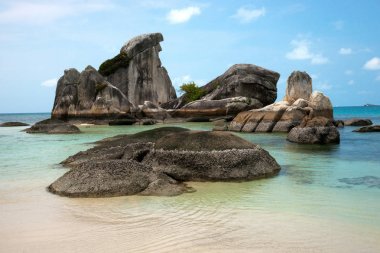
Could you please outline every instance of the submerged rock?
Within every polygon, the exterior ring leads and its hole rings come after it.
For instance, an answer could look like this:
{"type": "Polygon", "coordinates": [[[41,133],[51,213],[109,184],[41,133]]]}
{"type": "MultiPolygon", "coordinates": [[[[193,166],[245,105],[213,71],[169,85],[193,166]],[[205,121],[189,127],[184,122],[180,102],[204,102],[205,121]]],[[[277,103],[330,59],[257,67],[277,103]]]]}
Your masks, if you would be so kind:
{"type": "Polygon", "coordinates": [[[365,177],[349,178],[345,178],[339,179],[340,182],[345,183],[351,185],[362,185],[366,186],[370,188],[379,188],[380,190],[380,179],[379,177],[371,176],[363,176],[365,177]]]}
{"type": "Polygon", "coordinates": [[[145,195],[163,195],[170,196],[195,191],[185,185],[184,181],[246,181],[275,175],[280,171],[280,167],[273,157],[260,147],[230,133],[223,132],[191,131],[181,128],[164,128],[145,131],[132,135],[114,137],[101,141],[96,147],[77,154],[65,160],[62,164],[73,168],[47,188],[52,192],[63,196],[76,197],[103,197],[138,194],[145,195]]]}
{"type": "Polygon", "coordinates": [[[12,127],[25,126],[29,126],[29,124],[21,122],[3,122],[5,123],[1,123],[0,126],[1,127],[12,127]]]}
{"type": "Polygon", "coordinates": [[[344,125],[347,126],[366,126],[371,125],[373,124],[371,120],[369,119],[361,119],[356,118],[352,119],[344,120],[344,125]]]}
{"type": "Polygon", "coordinates": [[[58,134],[72,134],[79,133],[81,132],[79,128],[74,125],[73,125],[61,120],[52,119],[49,119],[38,122],[31,127],[25,130],[28,133],[37,133],[58,134]]]}

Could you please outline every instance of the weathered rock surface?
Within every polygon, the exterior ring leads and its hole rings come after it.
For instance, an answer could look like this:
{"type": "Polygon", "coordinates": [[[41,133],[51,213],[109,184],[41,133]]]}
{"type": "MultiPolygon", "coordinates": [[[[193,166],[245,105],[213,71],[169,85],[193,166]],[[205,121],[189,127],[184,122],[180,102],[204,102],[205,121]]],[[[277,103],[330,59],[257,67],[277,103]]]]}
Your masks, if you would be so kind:
{"type": "Polygon", "coordinates": [[[21,122],[3,122],[5,123],[1,123],[0,126],[1,127],[12,127],[25,126],[29,126],[29,124],[21,122]]]}
{"type": "Polygon", "coordinates": [[[210,82],[201,88],[204,95],[200,100],[191,103],[187,103],[185,96],[176,99],[162,105],[163,108],[170,109],[187,109],[177,113],[183,115],[192,114],[188,117],[193,117],[195,113],[205,115],[209,114],[212,116],[226,114],[235,114],[241,111],[264,106],[273,103],[277,97],[277,82],[279,78],[279,73],[251,64],[236,64],[231,67],[223,74],[210,82]]]}
{"type": "Polygon", "coordinates": [[[365,126],[355,130],[352,131],[354,132],[362,132],[360,133],[367,132],[380,132],[380,125],[374,125],[370,126],[365,126]]]}
{"type": "Polygon", "coordinates": [[[157,105],[156,105],[149,101],[144,101],[144,104],[141,106],[140,107],[141,112],[143,117],[145,117],[158,120],[164,120],[171,117],[169,113],[164,109],[157,105]]]}
{"type": "Polygon", "coordinates": [[[161,33],[154,33],[152,34],[146,34],[135,37],[122,47],[120,54],[111,59],[106,61],[100,66],[99,72],[89,65],[81,74],[75,69],[71,69],[65,70],[64,74],[58,81],[55,100],[52,112],[52,118],[109,118],[118,117],[129,114],[139,105],[142,105],[146,101],[150,101],[157,105],[168,101],[177,97],[175,91],[172,85],[166,69],[162,67],[159,55],[161,48],[159,43],[164,40],[161,33]]]}
{"type": "Polygon", "coordinates": [[[79,133],[81,132],[79,128],[75,126],[61,120],[52,119],[49,119],[38,122],[29,128],[25,130],[28,133],[38,133],[57,134],[72,134],[79,133]]]}
{"type": "Polygon", "coordinates": [[[287,139],[288,141],[303,144],[322,144],[339,143],[340,141],[339,132],[336,128],[336,127],[296,127],[291,129],[291,130],[288,134],[287,139]]]}
{"type": "Polygon", "coordinates": [[[159,128],[131,135],[109,138],[99,142],[98,146],[70,157],[61,163],[72,168],[72,169],[48,187],[51,192],[64,196],[75,197],[103,197],[138,194],[145,195],[163,195],[170,196],[195,191],[185,185],[184,181],[246,181],[275,175],[279,172],[280,167],[272,156],[260,147],[230,133],[222,132],[213,132],[191,131],[181,128],[159,128]]]}
{"type": "Polygon", "coordinates": [[[321,116],[332,120],[333,118],[333,107],[331,102],[330,99],[321,92],[317,91],[314,91],[311,95],[309,100],[309,106],[313,109],[311,112],[311,117],[317,117],[321,116]]]}
{"type": "Polygon", "coordinates": [[[253,110],[245,112],[239,113],[230,124],[229,130],[233,131],[252,132],[289,132],[291,128],[292,128],[300,124],[310,111],[310,108],[305,108],[293,106],[289,106],[288,102],[282,101],[283,102],[278,102],[260,109],[253,110]]]}
{"type": "Polygon", "coordinates": [[[344,120],[344,125],[347,126],[366,126],[371,125],[373,124],[371,120],[369,119],[363,119],[353,118],[355,119],[344,120]]]}
{"type": "Polygon", "coordinates": [[[340,143],[340,136],[339,132],[331,120],[324,117],[315,117],[310,120],[306,120],[299,126],[292,128],[288,134],[287,139],[289,141],[302,144],[325,144],[340,143]]]}
{"type": "MultiPolygon", "coordinates": [[[[299,126],[303,121],[312,119],[316,117],[323,117],[329,121],[333,120],[333,108],[329,98],[322,93],[317,91],[312,92],[311,77],[305,72],[294,71],[288,79],[288,83],[285,100],[271,104],[259,109],[256,109],[239,113],[229,125],[227,129],[232,131],[253,132],[289,132],[295,127],[299,126]]],[[[298,129],[298,133],[306,131],[307,129],[302,130],[298,129]]],[[[337,131],[331,129],[331,135],[337,131]]],[[[334,128],[333,124],[330,128],[334,128]]],[[[323,136],[322,132],[319,136],[323,136]]],[[[289,138],[293,140],[293,137],[289,138]]]]}

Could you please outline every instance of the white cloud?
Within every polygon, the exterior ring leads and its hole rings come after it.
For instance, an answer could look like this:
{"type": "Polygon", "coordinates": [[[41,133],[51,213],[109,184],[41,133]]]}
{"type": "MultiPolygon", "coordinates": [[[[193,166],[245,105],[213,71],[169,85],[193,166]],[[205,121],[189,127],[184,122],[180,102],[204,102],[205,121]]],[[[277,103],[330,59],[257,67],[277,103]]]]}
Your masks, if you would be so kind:
{"type": "Polygon", "coordinates": [[[352,54],[352,49],[350,48],[340,48],[339,53],[339,54],[344,55],[348,55],[352,54]]]}
{"type": "Polygon", "coordinates": [[[58,81],[58,78],[51,78],[53,79],[49,79],[42,82],[41,85],[47,87],[55,87],[58,81]]]}
{"type": "Polygon", "coordinates": [[[330,90],[332,87],[333,86],[326,82],[320,82],[322,83],[318,83],[317,88],[321,90],[330,90]]]}
{"type": "Polygon", "coordinates": [[[167,21],[168,19],[169,23],[174,24],[184,23],[190,20],[193,16],[200,15],[201,13],[201,9],[198,7],[197,7],[192,6],[181,9],[171,9],[167,16],[167,21]]]}
{"type": "Polygon", "coordinates": [[[348,83],[350,85],[354,85],[355,83],[355,81],[353,80],[349,80],[348,83]]]}
{"type": "Polygon", "coordinates": [[[106,2],[90,1],[77,1],[67,0],[65,1],[50,2],[46,1],[38,1],[30,2],[24,1],[10,2],[0,13],[0,23],[13,24],[41,24],[50,23],[65,17],[75,15],[82,15],[88,12],[95,12],[111,8],[111,4],[107,4],[106,2]]]}
{"type": "Polygon", "coordinates": [[[373,58],[369,60],[364,64],[363,68],[369,70],[380,70],[380,58],[377,57],[373,57],[373,58]]]}
{"type": "Polygon", "coordinates": [[[292,51],[287,53],[286,56],[288,59],[295,60],[303,60],[310,59],[312,58],[312,54],[309,50],[309,45],[310,43],[306,40],[293,40],[292,39],[291,44],[294,48],[292,51]]]}
{"type": "Polygon", "coordinates": [[[311,42],[307,40],[292,40],[290,44],[294,47],[292,51],[291,51],[286,54],[286,58],[287,58],[291,60],[310,60],[311,64],[319,65],[320,64],[324,64],[328,62],[328,58],[326,57],[321,54],[316,54],[311,52],[310,49],[311,42]]]}
{"type": "Polygon", "coordinates": [[[233,17],[237,19],[242,23],[248,23],[259,18],[266,15],[266,10],[264,7],[259,9],[249,9],[244,7],[240,7],[242,8],[239,8],[233,17]]]}

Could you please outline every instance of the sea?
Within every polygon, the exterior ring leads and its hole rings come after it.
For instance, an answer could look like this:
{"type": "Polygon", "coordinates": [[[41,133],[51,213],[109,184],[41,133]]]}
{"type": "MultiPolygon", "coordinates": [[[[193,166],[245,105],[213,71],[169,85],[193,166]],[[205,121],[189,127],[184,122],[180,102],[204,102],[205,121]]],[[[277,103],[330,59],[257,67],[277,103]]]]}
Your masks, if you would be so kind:
{"type": "MultiPolygon", "coordinates": [[[[161,126],[80,126],[83,133],[71,135],[28,134],[22,131],[25,127],[0,127],[0,252],[243,252],[380,252],[380,133],[361,133],[351,132],[357,127],[346,127],[339,129],[342,142],[338,145],[303,145],[287,142],[285,133],[235,133],[243,138],[264,147],[278,162],[282,169],[277,177],[242,183],[208,182],[189,182],[198,191],[174,197],[130,196],[107,198],[67,198],[48,193],[46,187],[68,170],[58,163],[69,156],[93,146],[94,141],[120,134],[129,134],[161,126]]],[[[362,107],[335,107],[334,112],[335,119],[368,118],[375,124],[380,124],[380,106],[362,107]]],[[[50,117],[49,113],[32,114],[0,114],[0,123],[8,121],[19,121],[31,124],[50,117]]],[[[173,125],[200,130],[211,130],[212,123],[184,123],[173,125]]]]}

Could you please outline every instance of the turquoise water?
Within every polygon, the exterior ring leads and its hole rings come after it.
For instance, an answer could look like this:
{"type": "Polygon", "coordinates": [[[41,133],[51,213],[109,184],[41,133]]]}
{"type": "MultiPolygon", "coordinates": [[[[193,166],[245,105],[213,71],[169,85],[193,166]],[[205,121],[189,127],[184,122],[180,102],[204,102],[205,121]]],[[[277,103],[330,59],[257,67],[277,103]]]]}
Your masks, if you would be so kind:
{"type": "MultiPolygon", "coordinates": [[[[0,252],[126,252],[327,252],[380,252],[380,133],[352,133],[353,127],[340,128],[341,144],[328,146],[302,145],[286,142],[286,134],[237,134],[242,137],[260,145],[271,153],[282,167],[281,173],[273,178],[243,183],[190,183],[198,192],[174,197],[150,197],[132,196],[103,199],[72,199],[59,197],[46,192],[45,187],[67,171],[58,164],[68,156],[91,147],[94,141],[121,133],[133,133],[159,126],[82,126],[82,135],[49,135],[39,134],[31,135],[21,131],[25,127],[0,128],[0,252]]],[[[380,124],[380,107],[341,107],[334,110],[335,118],[363,117],[372,119],[374,123],[380,124]]],[[[0,114],[0,122],[11,121],[21,121],[31,123],[49,117],[49,114],[0,114]]],[[[187,123],[179,125],[193,129],[208,130],[213,126],[209,123],[187,123]]]]}

